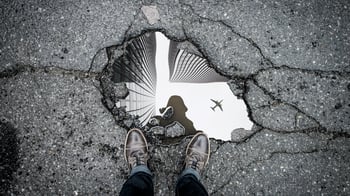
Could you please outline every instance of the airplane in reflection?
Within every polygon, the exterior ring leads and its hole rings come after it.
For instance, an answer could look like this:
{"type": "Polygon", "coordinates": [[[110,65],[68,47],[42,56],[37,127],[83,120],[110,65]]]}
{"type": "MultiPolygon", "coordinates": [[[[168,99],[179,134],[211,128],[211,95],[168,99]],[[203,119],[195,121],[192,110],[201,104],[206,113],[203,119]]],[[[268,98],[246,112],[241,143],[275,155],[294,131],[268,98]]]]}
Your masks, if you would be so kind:
{"type": "Polygon", "coordinates": [[[215,106],[209,108],[211,108],[214,112],[215,110],[216,109],[214,108],[219,107],[221,111],[223,111],[221,102],[224,100],[219,101],[211,99],[211,102],[212,100],[215,104],[215,106]]]}

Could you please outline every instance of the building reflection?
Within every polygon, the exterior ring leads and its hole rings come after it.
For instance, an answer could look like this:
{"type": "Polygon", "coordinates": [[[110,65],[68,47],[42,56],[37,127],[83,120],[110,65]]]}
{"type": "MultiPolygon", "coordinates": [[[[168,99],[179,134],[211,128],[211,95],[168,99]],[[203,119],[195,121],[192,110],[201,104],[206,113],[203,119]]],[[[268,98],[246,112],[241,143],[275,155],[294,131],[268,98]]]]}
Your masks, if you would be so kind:
{"type": "Polygon", "coordinates": [[[168,62],[169,66],[170,74],[170,79],[169,77],[170,82],[196,83],[222,82],[227,82],[228,80],[226,77],[222,76],[216,72],[213,68],[209,67],[209,64],[207,60],[201,56],[200,52],[195,49],[188,47],[189,44],[183,44],[186,42],[180,42],[170,41],[168,62]]]}
{"type": "Polygon", "coordinates": [[[129,90],[129,95],[124,100],[120,100],[120,106],[126,106],[126,111],[138,117],[142,124],[145,124],[149,118],[155,114],[155,103],[156,81],[155,54],[156,56],[156,42],[155,33],[146,33],[128,43],[124,51],[124,53],[120,58],[116,60],[113,67],[114,71],[113,80],[115,82],[125,82],[125,83],[129,90]]]}

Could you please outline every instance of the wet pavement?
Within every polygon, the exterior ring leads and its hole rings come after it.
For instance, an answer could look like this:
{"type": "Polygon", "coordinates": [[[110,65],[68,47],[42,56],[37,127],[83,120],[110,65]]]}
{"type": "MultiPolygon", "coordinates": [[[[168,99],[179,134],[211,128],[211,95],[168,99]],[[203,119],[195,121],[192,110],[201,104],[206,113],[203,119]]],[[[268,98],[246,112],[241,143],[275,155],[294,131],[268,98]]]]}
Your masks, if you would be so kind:
{"type": "MultiPolygon", "coordinates": [[[[212,154],[202,180],[211,195],[346,195],[350,193],[350,101],[350,55],[350,24],[350,1],[258,1],[212,2],[185,1],[175,2],[161,1],[144,1],[98,2],[87,0],[73,2],[45,1],[0,1],[0,107],[1,129],[0,194],[14,193],[19,195],[56,194],[78,195],[83,194],[117,194],[128,175],[128,169],[123,157],[124,138],[128,129],[119,125],[119,120],[131,120],[121,109],[115,116],[108,107],[106,90],[103,84],[103,70],[108,62],[107,48],[118,48],[129,39],[149,30],[160,30],[173,40],[186,40],[194,44],[219,73],[231,79],[229,84],[234,94],[245,100],[250,118],[255,125],[251,131],[236,130],[234,140],[230,142],[211,139],[212,154]]],[[[188,137],[174,144],[164,145],[150,141],[151,149],[150,167],[154,174],[155,190],[157,195],[167,195],[172,192],[181,169],[186,144],[188,137]]],[[[119,86],[114,98],[123,97],[126,92],[123,86],[119,86]]]]}

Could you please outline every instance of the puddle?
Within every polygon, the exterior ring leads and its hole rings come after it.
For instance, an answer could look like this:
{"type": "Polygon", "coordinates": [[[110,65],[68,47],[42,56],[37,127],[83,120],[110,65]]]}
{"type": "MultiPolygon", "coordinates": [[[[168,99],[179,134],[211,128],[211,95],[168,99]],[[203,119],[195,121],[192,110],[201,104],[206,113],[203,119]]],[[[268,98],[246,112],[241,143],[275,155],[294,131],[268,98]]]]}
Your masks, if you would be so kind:
{"type": "Polygon", "coordinates": [[[163,135],[172,135],[169,137],[176,137],[182,134],[192,134],[197,130],[201,130],[207,133],[209,137],[225,140],[230,140],[232,131],[237,128],[251,129],[253,124],[249,119],[246,107],[243,101],[234,96],[227,83],[228,79],[220,75],[213,69],[209,67],[206,59],[202,57],[200,52],[189,42],[175,42],[168,39],[160,32],[154,33],[147,33],[129,42],[124,51],[124,55],[115,61],[113,67],[114,71],[113,78],[113,82],[125,82],[129,90],[129,94],[126,98],[119,101],[118,106],[124,106],[127,112],[137,116],[143,126],[147,125],[148,128],[156,127],[153,131],[163,135]],[[168,118],[162,118],[160,110],[164,110],[170,104],[173,108],[175,114],[168,118]],[[158,121],[155,125],[150,125],[149,120],[155,116],[158,121]],[[176,105],[172,105],[170,97],[178,99],[176,105]],[[170,130],[177,130],[168,134],[170,130]],[[222,102],[216,105],[215,101],[222,102]]]}

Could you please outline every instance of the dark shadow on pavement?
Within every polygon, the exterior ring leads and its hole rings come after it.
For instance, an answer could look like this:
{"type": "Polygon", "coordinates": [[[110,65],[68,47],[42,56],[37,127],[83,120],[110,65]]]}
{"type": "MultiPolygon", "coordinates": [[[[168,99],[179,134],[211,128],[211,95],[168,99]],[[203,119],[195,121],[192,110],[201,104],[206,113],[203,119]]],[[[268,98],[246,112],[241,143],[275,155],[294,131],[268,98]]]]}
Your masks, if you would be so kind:
{"type": "Polygon", "coordinates": [[[0,195],[7,195],[11,185],[13,181],[13,173],[17,171],[18,167],[18,147],[17,132],[15,128],[9,123],[0,121],[0,195]]]}

